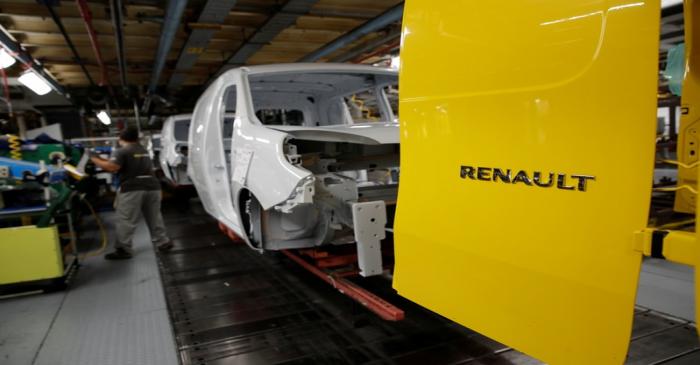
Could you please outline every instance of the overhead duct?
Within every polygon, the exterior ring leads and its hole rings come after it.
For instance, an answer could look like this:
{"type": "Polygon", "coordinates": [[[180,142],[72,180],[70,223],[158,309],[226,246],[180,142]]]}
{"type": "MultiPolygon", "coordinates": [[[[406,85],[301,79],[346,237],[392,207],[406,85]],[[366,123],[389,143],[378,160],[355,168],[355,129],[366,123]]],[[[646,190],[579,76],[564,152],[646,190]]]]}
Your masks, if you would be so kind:
{"type": "Polygon", "coordinates": [[[122,9],[122,0],[110,0],[110,7],[115,37],[115,42],[116,52],[122,88],[126,90],[128,86],[126,75],[126,65],[124,51],[124,42],[122,27],[123,18],[122,9]]]}
{"type": "Polygon", "coordinates": [[[168,55],[177,32],[183,14],[187,4],[187,0],[170,0],[166,12],[157,49],[151,78],[148,89],[148,93],[154,93],[156,89],[168,55]]]}
{"type": "Polygon", "coordinates": [[[246,64],[249,58],[265,45],[269,44],[273,39],[285,29],[295,23],[298,17],[309,13],[311,9],[319,0],[289,0],[260,27],[252,36],[245,40],[243,44],[223,65],[216,75],[219,75],[228,69],[240,66],[246,64]]]}
{"type": "Polygon", "coordinates": [[[181,51],[176,65],[174,74],[170,78],[168,84],[168,88],[173,89],[177,88],[185,81],[188,72],[196,63],[200,55],[207,47],[214,34],[218,30],[215,26],[223,24],[226,18],[236,3],[236,0],[208,0],[204,6],[200,14],[196,24],[189,25],[193,28],[181,51]]]}
{"type": "Polygon", "coordinates": [[[378,16],[368,21],[347,33],[339,37],[315,51],[301,58],[296,62],[314,62],[350,44],[356,40],[368,34],[379,30],[393,23],[401,20],[403,12],[404,4],[403,2],[386,11],[378,16]]]}

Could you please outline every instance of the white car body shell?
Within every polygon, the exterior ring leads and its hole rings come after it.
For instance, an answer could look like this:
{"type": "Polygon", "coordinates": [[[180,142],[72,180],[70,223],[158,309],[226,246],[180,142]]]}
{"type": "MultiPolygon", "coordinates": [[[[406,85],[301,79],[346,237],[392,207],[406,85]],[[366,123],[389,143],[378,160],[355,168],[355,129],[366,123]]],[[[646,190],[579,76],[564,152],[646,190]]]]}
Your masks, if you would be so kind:
{"type": "Polygon", "coordinates": [[[159,156],[161,148],[160,142],[161,136],[158,132],[158,134],[153,134],[147,137],[146,142],[146,148],[152,161],[153,166],[154,170],[161,169],[159,156]]]}
{"type": "Polygon", "coordinates": [[[254,75],[284,73],[356,73],[396,77],[396,70],[361,65],[339,64],[305,64],[301,63],[244,67],[229,70],[214,80],[200,97],[193,112],[189,138],[190,144],[188,171],[206,211],[250,244],[243,226],[239,196],[244,188],[256,197],[261,207],[266,210],[283,203],[299,193],[298,189],[306,179],[313,179],[312,173],[289,162],[283,149],[286,139],[297,138],[308,140],[345,142],[371,144],[399,143],[398,122],[378,122],[311,127],[301,126],[263,125],[255,114],[248,77],[254,75]],[[212,121],[220,120],[225,111],[225,92],[231,85],[236,87],[236,108],[230,152],[220,142],[225,139],[220,128],[212,121]]]}
{"type": "Polygon", "coordinates": [[[191,185],[192,183],[186,173],[187,156],[183,155],[179,150],[183,147],[189,147],[188,140],[178,139],[175,133],[175,127],[176,123],[191,123],[192,114],[182,114],[168,117],[164,122],[160,135],[160,145],[161,149],[159,155],[160,165],[165,177],[171,184],[176,186],[181,185],[191,185]]]}

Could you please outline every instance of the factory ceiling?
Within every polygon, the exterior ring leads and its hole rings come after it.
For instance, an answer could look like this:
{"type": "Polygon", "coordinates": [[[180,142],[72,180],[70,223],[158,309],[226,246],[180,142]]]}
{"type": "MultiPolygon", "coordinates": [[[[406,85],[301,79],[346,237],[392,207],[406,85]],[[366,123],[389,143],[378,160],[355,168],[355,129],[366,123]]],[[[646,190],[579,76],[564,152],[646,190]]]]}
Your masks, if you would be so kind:
{"type": "MultiPolygon", "coordinates": [[[[375,62],[381,54],[373,54],[379,48],[386,54],[397,50],[402,2],[395,0],[362,0],[356,1],[334,0],[209,0],[189,1],[111,0],[97,1],[75,0],[3,0],[0,4],[0,26],[76,98],[102,99],[101,93],[122,102],[136,98],[141,104],[147,94],[157,94],[156,100],[169,100],[171,105],[183,100],[191,104],[204,85],[225,70],[242,65],[294,62],[314,54],[337,39],[355,30],[360,30],[353,38],[337,44],[333,51],[320,57],[313,57],[312,62],[339,59],[352,62],[375,62]],[[388,18],[384,13],[393,9],[395,14],[388,18]]],[[[9,76],[16,76],[21,70],[11,70],[9,76]]]]}
{"type": "MultiPolygon", "coordinates": [[[[398,0],[178,0],[165,1],[145,0],[3,0],[0,4],[0,27],[37,61],[72,95],[75,104],[110,102],[116,108],[132,109],[133,100],[142,109],[151,112],[177,111],[190,109],[205,85],[222,72],[237,66],[301,61],[331,61],[373,63],[399,51],[400,18],[403,2],[398,0]]],[[[662,11],[659,59],[660,70],[664,69],[668,48],[683,41],[683,3],[665,7],[662,11]]],[[[660,75],[659,93],[667,92],[666,80],[660,75]]],[[[9,69],[9,77],[18,76],[22,68],[9,69]]]]}

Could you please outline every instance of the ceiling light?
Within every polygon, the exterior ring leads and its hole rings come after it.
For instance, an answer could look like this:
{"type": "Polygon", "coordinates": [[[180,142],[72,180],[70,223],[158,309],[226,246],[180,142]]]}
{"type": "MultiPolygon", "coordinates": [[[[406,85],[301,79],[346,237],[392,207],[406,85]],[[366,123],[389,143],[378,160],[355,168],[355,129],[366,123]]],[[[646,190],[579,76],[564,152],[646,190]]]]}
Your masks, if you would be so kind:
{"type": "Polygon", "coordinates": [[[16,62],[15,58],[10,55],[4,48],[0,48],[0,69],[3,69],[11,66],[16,62]]]}
{"type": "Polygon", "coordinates": [[[110,125],[111,123],[111,119],[107,112],[103,110],[97,114],[97,118],[105,125],[110,125]]]}
{"type": "Polygon", "coordinates": [[[18,79],[18,81],[38,95],[44,95],[50,92],[51,88],[45,80],[33,71],[28,71],[21,75],[18,79]]]}

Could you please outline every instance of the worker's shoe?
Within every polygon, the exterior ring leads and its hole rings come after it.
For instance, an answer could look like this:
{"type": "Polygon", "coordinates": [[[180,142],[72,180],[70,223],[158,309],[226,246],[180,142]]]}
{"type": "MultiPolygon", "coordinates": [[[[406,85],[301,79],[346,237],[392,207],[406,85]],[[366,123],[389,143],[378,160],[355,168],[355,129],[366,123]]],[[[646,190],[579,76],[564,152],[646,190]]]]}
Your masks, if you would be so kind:
{"type": "Polygon", "coordinates": [[[105,255],[104,258],[107,260],[121,260],[128,259],[132,258],[132,254],[122,248],[118,248],[112,252],[105,255]]]}
{"type": "Polygon", "coordinates": [[[174,245],[171,240],[170,242],[170,240],[167,242],[157,246],[158,250],[161,252],[166,252],[172,249],[174,245]]]}

